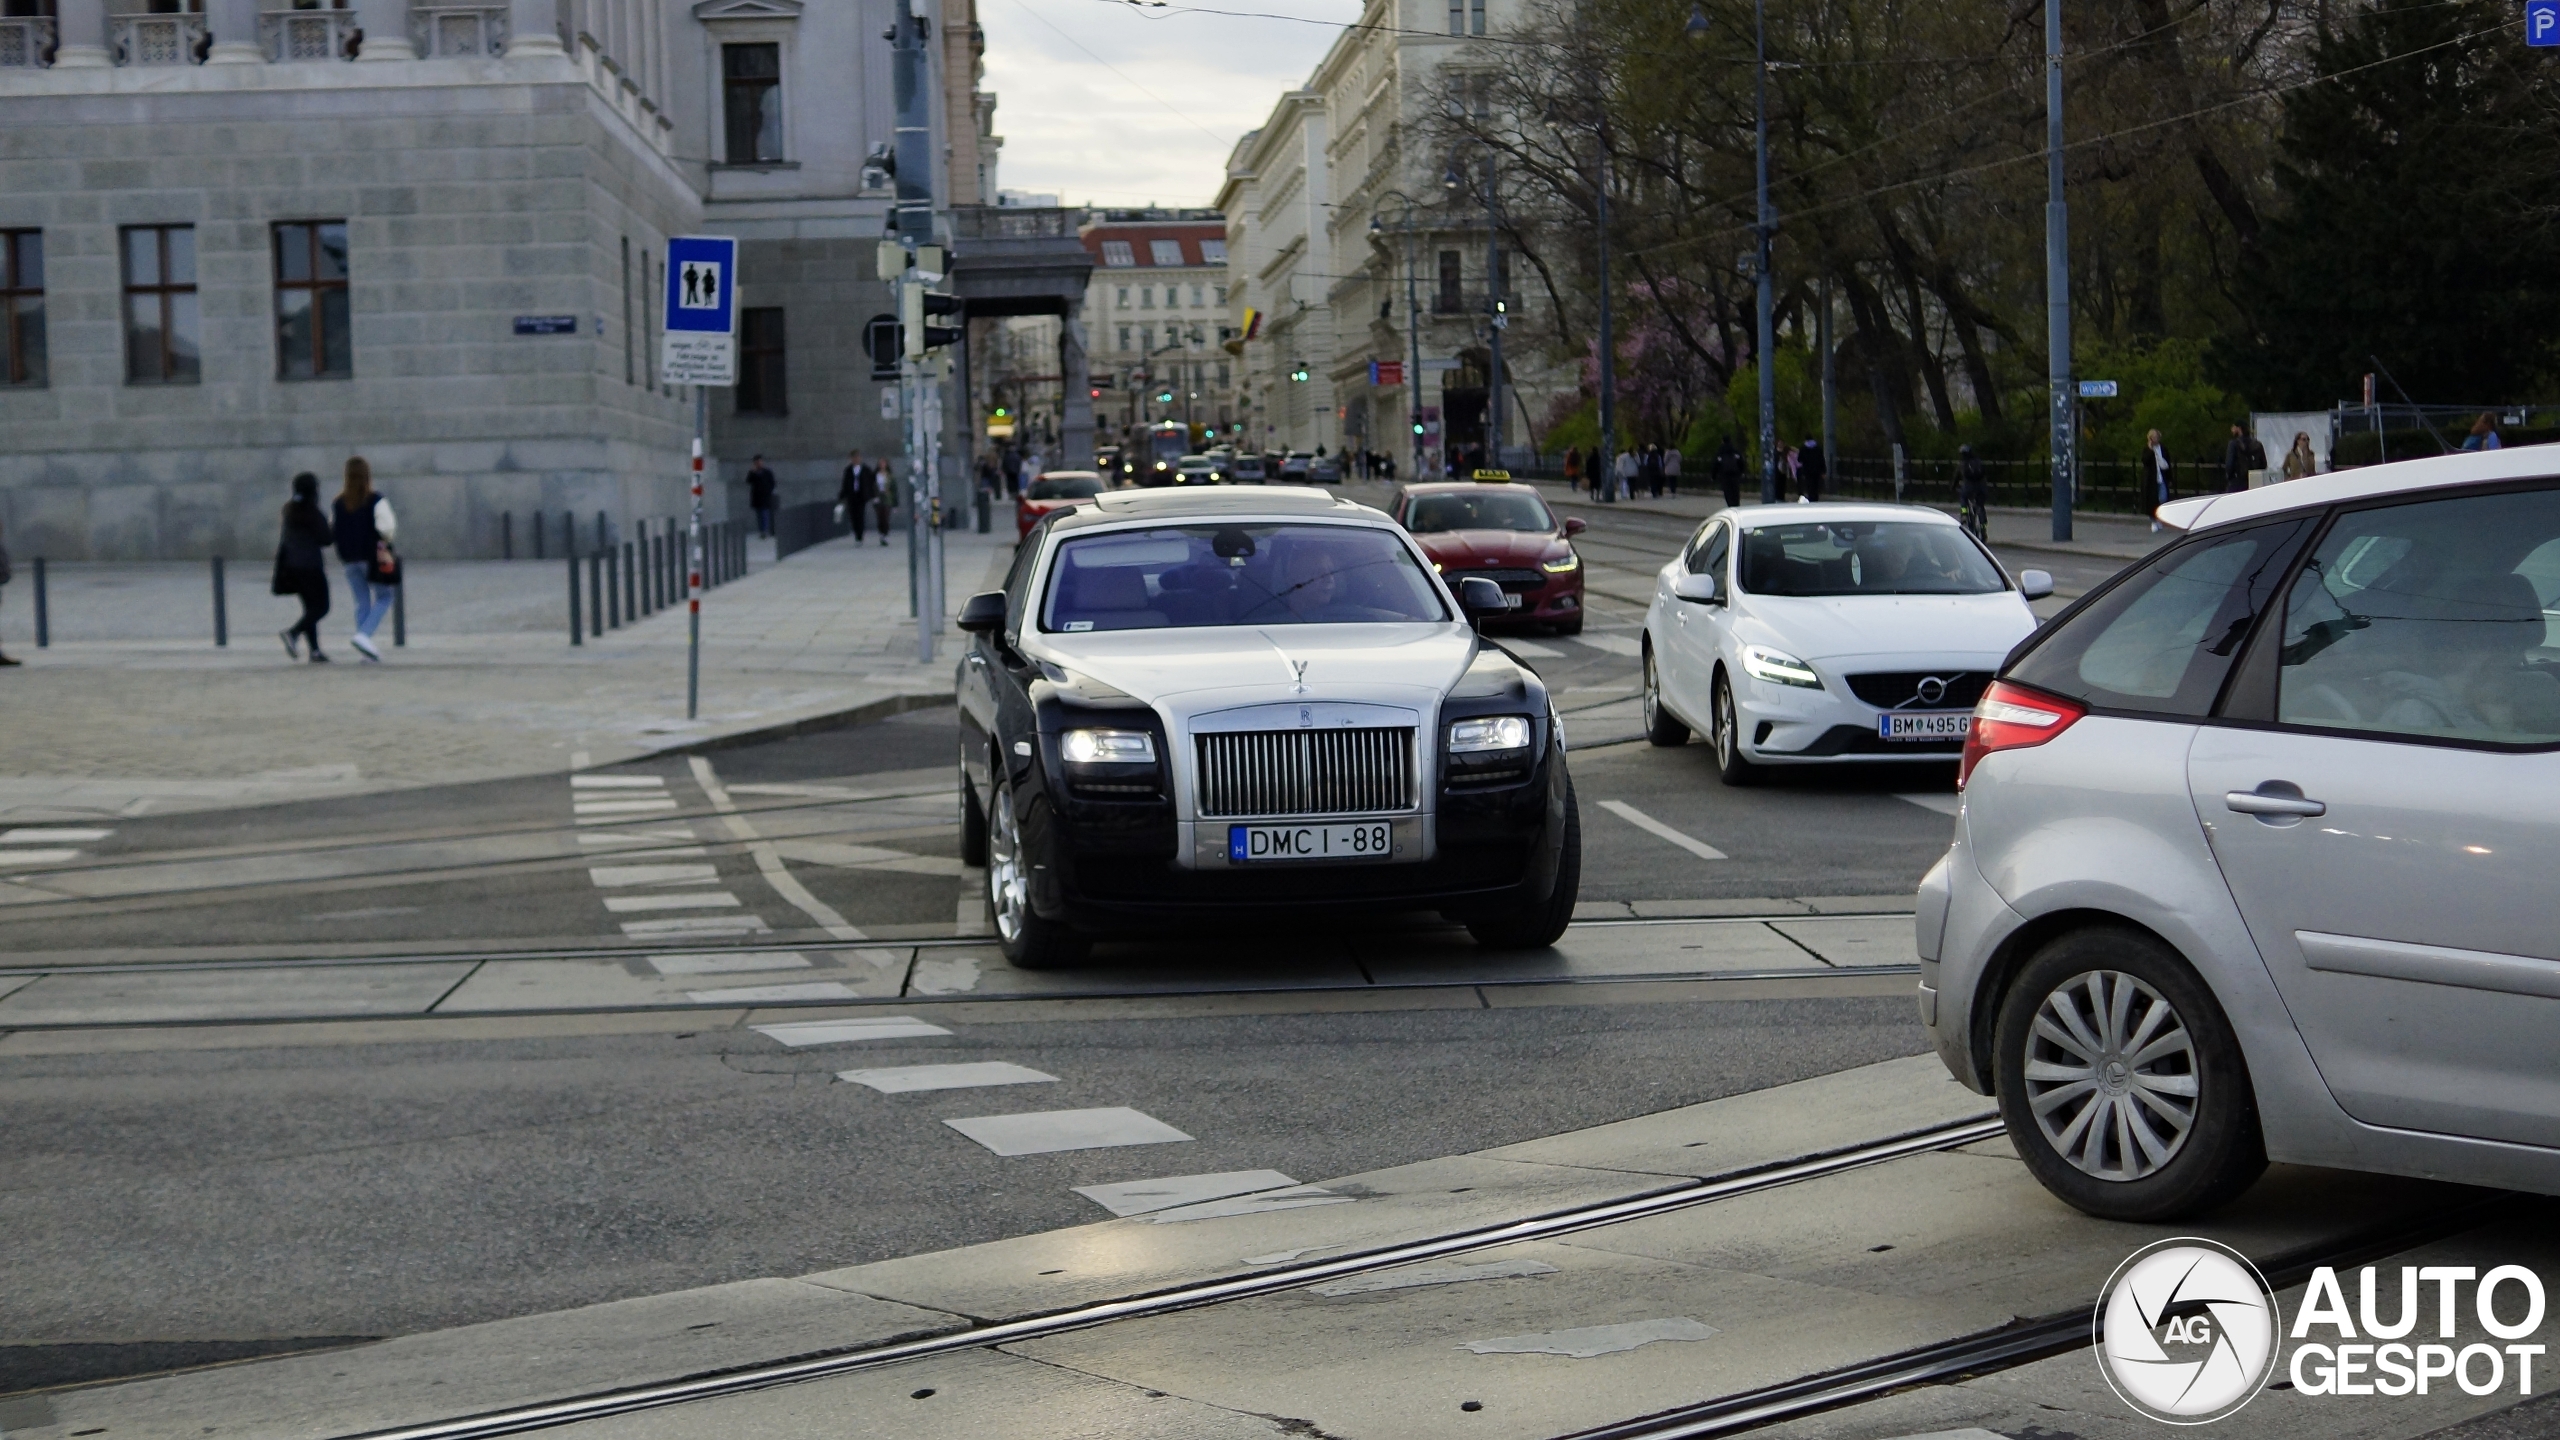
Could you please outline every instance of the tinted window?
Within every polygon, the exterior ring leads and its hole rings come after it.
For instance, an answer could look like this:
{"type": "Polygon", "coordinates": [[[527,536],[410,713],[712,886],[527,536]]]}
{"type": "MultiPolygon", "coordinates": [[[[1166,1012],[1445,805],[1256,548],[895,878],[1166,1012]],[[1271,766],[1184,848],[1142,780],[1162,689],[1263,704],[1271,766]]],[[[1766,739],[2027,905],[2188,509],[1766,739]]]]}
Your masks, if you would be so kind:
{"type": "Polygon", "coordinates": [[[1362,527],[1272,524],[1226,525],[1201,524],[1080,536],[1064,541],[1052,566],[1042,630],[1058,632],[1234,625],[1439,621],[1449,618],[1428,576],[1394,534],[1362,527]]]}
{"type": "Polygon", "coordinates": [[[2560,741],[2560,648],[2553,647],[2552,607],[2560,598],[2560,492],[2546,490],[2465,497],[2352,512],[2340,516],[2288,590],[2280,656],[2277,716],[2284,724],[2521,744],[2560,741]]]}
{"type": "Polygon", "coordinates": [[[2010,679],[2104,708],[2180,716],[2207,715],[2256,617],[2269,603],[2306,521],[2290,520],[2174,547],[2155,557],[2059,626],[2008,671],[2010,679]]]}
{"type": "Polygon", "coordinates": [[[1710,522],[1693,542],[1685,558],[1686,567],[1690,574],[1710,574],[1721,578],[1730,548],[1732,531],[1726,525],[1710,522]]]}
{"type": "Polygon", "coordinates": [[[1774,596],[1830,596],[1864,594],[1961,594],[1998,592],[2008,587],[2000,571],[1957,526],[1917,522],[1888,521],[1759,526],[1743,533],[1739,587],[1746,592],[1774,596]]]}
{"type": "Polygon", "coordinates": [[[1043,500],[1087,499],[1096,497],[1102,489],[1097,477],[1060,477],[1044,476],[1034,482],[1026,493],[1026,499],[1043,500]]]}
{"type": "Polygon", "coordinates": [[[1556,524],[1541,499],[1531,492],[1495,491],[1420,494],[1412,498],[1405,521],[1407,529],[1417,534],[1465,530],[1492,530],[1540,533],[1553,532],[1556,524]]]}

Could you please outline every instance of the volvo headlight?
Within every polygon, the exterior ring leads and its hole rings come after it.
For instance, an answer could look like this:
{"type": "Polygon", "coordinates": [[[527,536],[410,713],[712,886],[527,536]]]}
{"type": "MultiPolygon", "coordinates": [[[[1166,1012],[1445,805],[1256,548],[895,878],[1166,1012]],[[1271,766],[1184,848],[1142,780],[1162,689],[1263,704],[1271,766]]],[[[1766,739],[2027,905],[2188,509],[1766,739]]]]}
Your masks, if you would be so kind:
{"type": "Polygon", "coordinates": [[[1550,574],[1566,574],[1579,569],[1581,564],[1578,555],[1570,552],[1562,557],[1542,562],[1541,569],[1550,574]]]}
{"type": "Polygon", "coordinates": [[[1530,742],[1530,721],[1524,716],[1497,716],[1461,720],[1453,723],[1448,730],[1448,751],[1453,754],[1472,753],[1526,748],[1530,742]]]}
{"type": "Polygon", "coordinates": [[[1821,679],[1809,665],[1787,653],[1763,646],[1745,646],[1742,652],[1743,669],[1753,677],[1774,683],[1811,688],[1821,688],[1821,679]]]}
{"type": "Polygon", "coordinates": [[[1153,763],[1157,757],[1151,734],[1140,731],[1079,729],[1066,732],[1062,738],[1062,754],[1068,763],[1153,763]]]}

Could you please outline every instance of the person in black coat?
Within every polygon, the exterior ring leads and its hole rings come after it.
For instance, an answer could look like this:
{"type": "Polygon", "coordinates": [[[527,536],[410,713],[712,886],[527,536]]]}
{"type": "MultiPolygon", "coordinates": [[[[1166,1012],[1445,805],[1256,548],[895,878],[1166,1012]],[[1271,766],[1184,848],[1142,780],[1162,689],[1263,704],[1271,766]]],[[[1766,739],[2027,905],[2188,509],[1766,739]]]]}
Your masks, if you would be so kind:
{"type": "Polygon", "coordinates": [[[1819,503],[1827,476],[1827,461],[1818,439],[1808,438],[1799,449],[1797,470],[1799,495],[1806,501],[1819,503]]]}
{"type": "Polygon", "coordinates": [[[1663,492],[1664,474],[1660,447],[1656,444],[1648,444],[1643,448],[1638,464],[1638,484],[1648,490],[1650,498],[1661,498],[1663,492]]]}
{"type": "Polygon", "coordinates": [[[752,457],[751,467],[746,476],[751,508],[756,518],[760,537],[771,538],[774,532],[774,517],[778,485],[776,476],[764,462],[764,458],[759,454],[752,457]]]}
{"type": "Polygon", "coordinates": [[[331,603],[327,574],[328,553],[335,540],[333,524],[318,503],[318,480],[309,472],[296,475],[292,482],[292,499],[283,507],[281,536],[272,586],[274,594],[298,597],[303,610],[300,620],[279,634],[288,656],[301,659],[300,644],[307,638],[311,663],[328,663],[329,657],[322,651],[318,623],[329,611],[331,603]]]}
{"type": "Polygon", "coordinates": [[[1730,437],[1725,436],[1711,462],[1711,470],[1722,491],[1724,505],[1730,509],[1741,505],[1741,485],[1744,469],[1743,458],[1730,437]]]}
{"type": "Polygon", "coordinates": [[[882,547],[889,543],[889,522],[884,492],[878,468],[864,462],[857,448],[850,453],[840,486],[839,503],[844,506],[858,544],[866,537],[866,518],[876,519],[882,547]]]}

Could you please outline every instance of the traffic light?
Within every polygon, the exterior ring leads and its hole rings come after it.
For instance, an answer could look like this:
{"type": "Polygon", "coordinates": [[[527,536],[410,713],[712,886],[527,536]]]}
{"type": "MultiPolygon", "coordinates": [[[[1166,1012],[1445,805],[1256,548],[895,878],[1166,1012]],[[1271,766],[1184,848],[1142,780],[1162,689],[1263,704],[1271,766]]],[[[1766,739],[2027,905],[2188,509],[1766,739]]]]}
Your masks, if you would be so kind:
{"type": "Polygon", "coordinates": [[[1289,376],[1292,382],[1301,383],[1309,381],[1311,374],[1307,361],[1301,360],[1296,363],[1289,376]]]}
{"type": "Polygon", "coordinates": [[[959,324],[934,324],[934,317],[959,317],[964,307],[959,297],[910,284],[901,288],[906,354],[909,358],[921,358],[930,350],[960,342],[965,332],[959,324]]]}

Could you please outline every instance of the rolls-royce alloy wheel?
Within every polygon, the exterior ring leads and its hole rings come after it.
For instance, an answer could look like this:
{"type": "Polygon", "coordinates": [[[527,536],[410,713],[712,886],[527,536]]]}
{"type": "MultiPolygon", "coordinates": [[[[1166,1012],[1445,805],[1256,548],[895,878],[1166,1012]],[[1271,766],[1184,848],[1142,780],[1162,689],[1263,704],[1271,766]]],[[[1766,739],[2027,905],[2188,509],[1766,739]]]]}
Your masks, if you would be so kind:
{"type": "Polygon", "coordinates": [[[989,910],[1000,948],[1009,964],[1022,969],[1046,969],[1071,964],[1083,957],[1089,942],[1066,926],[1039,916],[1030,901],[1030,878],[1035,861],[1028,848],[1017,815],[1010,780],[998,778],[991,796],[988,817],[988,853],[986,870],[989,910]]]}
{"type": "Polygon", "coordinates": [[[1657,664],[1652,646],[1647,640],[1642,651],[1641,711],[1646,738],[1653,746],[1671,747],[1685,744],[1690,736],[1689,728],[1667,709],[1661,699],[1657,664]]]}
{"type": "Polygon", "coordinates": [[[2218,1004],[2182,958],[2148,933],[2102,927],[2072,932],[2049,943],[2023,969],[2003,1003],[1995,1042],[1995,1069],[2003,1116],[2015,1147],[2036,1177],[2066,1203],[2101,1218],[2153,1222],[2198,1213],[2230,1200],[2256,1179],[2266,1162],[2244,1061],[2218,1004]]]}

